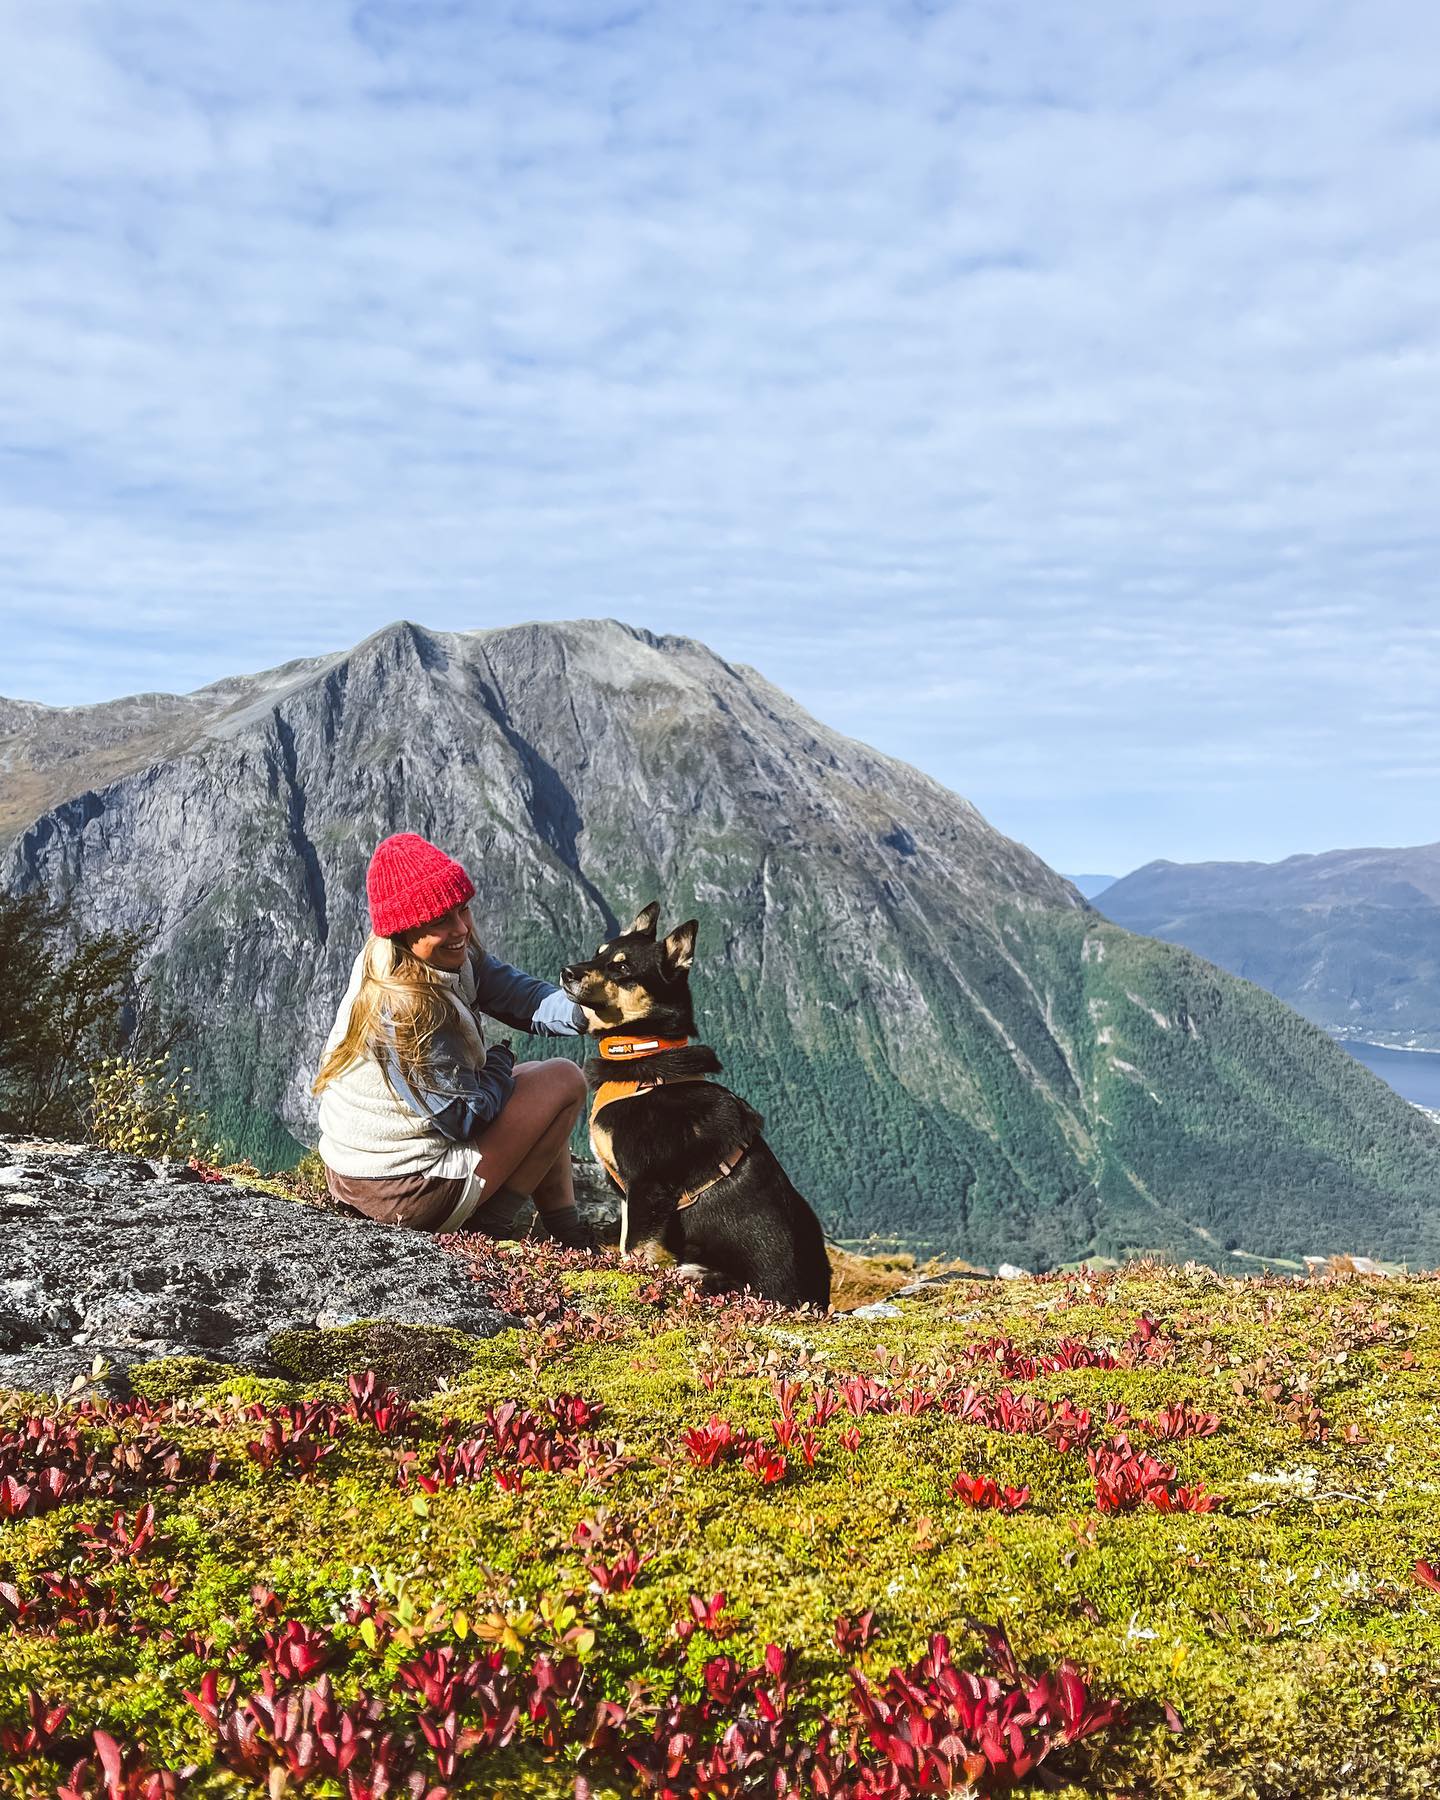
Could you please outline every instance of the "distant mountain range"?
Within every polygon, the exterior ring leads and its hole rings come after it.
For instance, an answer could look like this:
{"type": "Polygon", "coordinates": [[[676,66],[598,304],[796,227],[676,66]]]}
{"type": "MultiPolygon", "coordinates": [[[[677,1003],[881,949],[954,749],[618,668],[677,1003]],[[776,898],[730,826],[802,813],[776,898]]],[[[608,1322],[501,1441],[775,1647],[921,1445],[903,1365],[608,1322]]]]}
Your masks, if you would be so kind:
{"type": "MultiPolygon", "coordinates": [[[[933,778],[827,728],[756,672],[691,641],[601,620],[447,634],[400,622],[343,651],[199,689],[68,709],[0,702],[0,884],[74,895],[81,924],[144,927],[157,1009],[193,1021],[185,1059],[231,1146],[273,1166],[313,1140],[315,1061],[366,926],[364,870],[374,844],[393,829],[415,829],[443,844],[472,871],[481,938],[508,959],[549,978],[654,897],[666,921],[702,920],[694,987],[701,1026],[733,1082],[767,1118],[767,1135],[834,1235],[1035,1265],[1146,1250],[1223,1262],[1232,1248],[1269,1258],[1341,1250],[1440,1263],[1440,1131],[1280,1002],[1177,947],[1135,936],[1099,917],[1072,885],[933,778]]],[[[554,1054],[554,1040],[520,1040],[525,1053],[554,1054]]]]}
{"type": "Polygon", "coordinates": [[[1072,874],[1065,877],[1088,899],[1093,899],[1112,885],[1117,880],[1114,876],[1102,874],[1072,874]]]}
{"type": "Polygon", "coordinates": [[[1309,1019],[1335,1032],[1393,1046],[1440,1048],[1440,844],[1404,849],[1357,849],[1291,857],[1279,863],[1150,863],[1106,889],[1101,907],[1107,917],[1128,928],[1184,946],[1279,996],[1309,1019]]]}

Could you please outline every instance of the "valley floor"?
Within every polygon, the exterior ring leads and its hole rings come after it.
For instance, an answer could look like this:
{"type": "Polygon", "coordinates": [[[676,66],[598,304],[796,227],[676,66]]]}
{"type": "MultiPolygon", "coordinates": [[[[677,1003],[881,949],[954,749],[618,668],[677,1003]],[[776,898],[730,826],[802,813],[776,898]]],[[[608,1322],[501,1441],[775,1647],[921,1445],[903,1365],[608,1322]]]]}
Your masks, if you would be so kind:
{"type": "Polygon", "coordinates": [[[1063,1792],[1192,1800],[1431,1794],[1440,1758],[1440,1279],[1229,1280],[1192,1265],[992,1283],[960,1278],[897,1301],[886,1317],[824,1319],[699,1300],[679,1282],[553,1251],[456,1242],[493,1304],[524,1322],[485,1341],[391,1325],[295,1333],[276,1347],[291,1379],[265,1380],[189,1359],[142,1368],[135,1402],[0,1395],[0,1793],[50,1795],[63,1775],[77,1795],[450,1793],[471,1795],[988,1794],[1041,1773],[1063,1792]]]}

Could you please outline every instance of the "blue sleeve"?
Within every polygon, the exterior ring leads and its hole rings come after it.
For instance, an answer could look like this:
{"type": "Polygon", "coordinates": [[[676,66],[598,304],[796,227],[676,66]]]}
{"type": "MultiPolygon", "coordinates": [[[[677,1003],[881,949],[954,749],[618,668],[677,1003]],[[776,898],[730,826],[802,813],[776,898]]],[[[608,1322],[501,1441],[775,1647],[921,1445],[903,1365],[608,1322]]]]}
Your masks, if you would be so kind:
{"type": "Polygon", "coordinates": [[[585,1030],[584,1011],[556,986],[523,972],[487,953],[476,958],[476,987],[475,1008],[512,1029],[545,1036],[577,1036],[585,1030]]]}
{"type": "Polygon", "coordinates": [[[515,1088],[514,1076],[503,1069],[503,1061],[492,1068],[470,1069],[448,1060],[431,1072],[430,1080],[418,1090],[405,1078],[392,1047],[385,1052],[385,1069],[398,1096],[420,1116],[429,1118],[442,1135],[454,1141],[464,1141],[495,1119],[515,1088]]]}

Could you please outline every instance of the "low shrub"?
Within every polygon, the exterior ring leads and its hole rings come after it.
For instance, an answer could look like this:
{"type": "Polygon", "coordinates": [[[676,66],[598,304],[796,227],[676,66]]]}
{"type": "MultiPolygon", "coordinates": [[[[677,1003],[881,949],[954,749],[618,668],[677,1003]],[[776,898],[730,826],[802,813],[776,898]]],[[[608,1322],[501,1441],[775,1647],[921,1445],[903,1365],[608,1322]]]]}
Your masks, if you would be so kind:
{"type": "Polygon", "coordinates": [[[87,1070],[89,1096],[85,1116],[88,1138],[100,1148],[147,1158],[195,1159],[213,1165],[224,1153],[211,1137],[207,1114],[190,1109],[189,1085],[180,1078],[192,1071],[168,1072],[164,1056],[140,1061],[130,1056],[105,1057],[87,1070]]]}

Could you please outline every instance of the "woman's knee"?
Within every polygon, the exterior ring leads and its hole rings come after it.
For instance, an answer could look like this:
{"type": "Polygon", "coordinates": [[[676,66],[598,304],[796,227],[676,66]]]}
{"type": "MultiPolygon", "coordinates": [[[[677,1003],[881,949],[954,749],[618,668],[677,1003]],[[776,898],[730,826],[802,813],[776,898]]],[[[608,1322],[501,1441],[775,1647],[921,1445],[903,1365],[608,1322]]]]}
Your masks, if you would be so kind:
{"type": "Polygon", "coordinates": [[[564,1065],[570,1072],[568,1079],[573,1097],[582,1104],[586,1103],[590,1091],[588,1081],[583,1067],[567,1060],[564,1065]]]}
{"type": "Polygon", "coordinates": [[[583,1071],[578,1065],[564,1057],[548,1060],[543,1066],[549,1073],[549,1078],[557,1099],[557,1103],[577,1108],[583,1104],[588,1092],[588,1084],[583,1071]]]}

